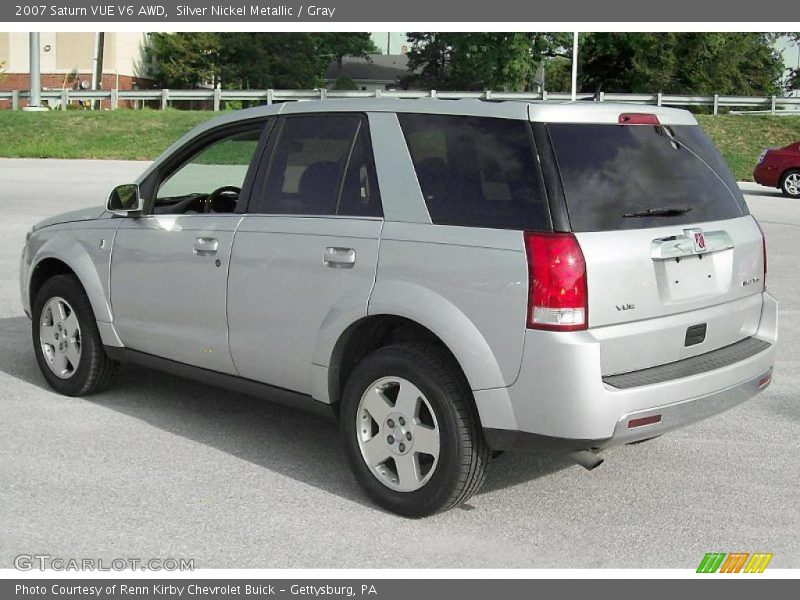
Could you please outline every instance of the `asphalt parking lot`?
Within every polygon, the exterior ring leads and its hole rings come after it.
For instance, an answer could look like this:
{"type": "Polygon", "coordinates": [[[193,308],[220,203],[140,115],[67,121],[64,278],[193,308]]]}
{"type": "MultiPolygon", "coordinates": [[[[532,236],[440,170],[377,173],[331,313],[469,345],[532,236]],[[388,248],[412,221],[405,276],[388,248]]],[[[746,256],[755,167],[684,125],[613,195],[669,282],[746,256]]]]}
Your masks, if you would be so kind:
{"type": "Polygon", "coordinates": [[[25,233],[35,221],[62,211],[100,204],[111,185],[132,180],[145,163],[86,161],[0,160],[0,529],[0,568],[12,567],[15,555],[36,553],[69,558],[194,558],[196,567],[237,568],[636,567],[695,567],[706,552],[762,551],[775,553],[770,567],[800,568],[800,463],[797,452],[800,435],[800,268],[800,205],[767,188],[745,185],[751,210],[763,223],[769,246],[768,287],[780,302],[781,337],[773,385],[762,395],[737,409],[645,444],[608,451],[605,463],[591,473],[561,458],[505,454],[493,461],[485,488],[464,508],[424,520],[406,520],[379,510],[365,498],[347,469],[334,424],[318,417],[133,366],[123,366],[112,390],[80,400],[53,394],[38,371],[31,346],[29,325],[18,298],[18,260],[25,233]]]}

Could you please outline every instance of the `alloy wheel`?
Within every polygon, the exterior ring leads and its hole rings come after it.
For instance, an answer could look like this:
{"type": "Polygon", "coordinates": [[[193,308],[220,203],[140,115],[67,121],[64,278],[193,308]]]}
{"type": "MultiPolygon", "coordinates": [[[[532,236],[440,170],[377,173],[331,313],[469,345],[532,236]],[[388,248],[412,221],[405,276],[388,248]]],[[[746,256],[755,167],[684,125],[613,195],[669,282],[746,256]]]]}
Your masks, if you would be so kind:
{"type": "Polygon", "coordinates": [[[39,331],[39,340],[45,361],[51,372],[61,379],[69,379],[77,370],[81,360],[81,331],[77,316],[72,307],[66,300],[60,297],[52,297],[46,303],[41,313],[39,331]]]}
{"type": "Polygon", "coordinates": [[[792,173],[786,177],[784,182],[784,186],[787,192],[792,195],[800,195],[800,173],[792,173]]]}
{"type": "Polygon", "coordinates": [[[412,492],[420,489],[429,481],[436,468],[440,453],[440,431],[433,409],[424,394],[411,381],[398,377],[384,377],[372,383],[361,397],[356,415],[356,431],[362,457],[374,476],[386,487],[401,492],[412,492]]]}

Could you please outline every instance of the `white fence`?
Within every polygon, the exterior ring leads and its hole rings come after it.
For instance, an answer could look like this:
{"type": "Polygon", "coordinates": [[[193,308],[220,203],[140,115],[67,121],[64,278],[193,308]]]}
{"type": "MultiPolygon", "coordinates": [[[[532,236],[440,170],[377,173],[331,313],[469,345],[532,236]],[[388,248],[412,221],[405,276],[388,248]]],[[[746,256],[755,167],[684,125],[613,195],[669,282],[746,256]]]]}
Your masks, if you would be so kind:
{"type": "MultiPolygon", "coordinates": [[[[316,99],[384,97],[413,99],[427,97],[446,99],[472,98],[490,100],[551,101],[563,101],[572,99],[570,93],[470,92],[417,91],[411,90],[340,91],[323,89],[305,90],[224,90],[217,88],[213,89],[174,90],[166,89],[138,90],[46,90],[41,92],[41,98],[52,107],[67,107],[71,101],[108,101],[111,109],[116,109],[120,101],[156,102],[162,109],[166,108],[174,101],[205,101],[212,105],[215,111],[219,111],[224,101],[247,101],[270,104],[280,102],[316,99]]],[[[649,104],[660,106],[702,106],[711,107],[714,114],[718,113],[720,107],[753,109],[767,111],[773,114],[790,112],[800,114],[800,97],[758,96],[728,96],[718,95],[708,96],[656,94],[605,93],[596,94],[578,94],[578,99],[614,102],[649,104]]],[[[29,98],[29,92],[11,91],[0,91],[0,100],[10,100],[12,109],[19,110],[20,100],[29,98]]]]}

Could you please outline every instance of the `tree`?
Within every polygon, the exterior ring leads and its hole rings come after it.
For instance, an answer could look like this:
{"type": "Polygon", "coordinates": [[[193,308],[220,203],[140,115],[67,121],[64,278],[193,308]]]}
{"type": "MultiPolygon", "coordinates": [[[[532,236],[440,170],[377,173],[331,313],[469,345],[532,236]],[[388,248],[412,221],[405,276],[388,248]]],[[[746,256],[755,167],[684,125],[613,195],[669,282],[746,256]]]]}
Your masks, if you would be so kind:
{"type": "Polygon", "coordinates": [[[244,89],[290,88],[313,88],[320,85],[322,75],[331,59],[326,50],[321,47],[319,38],[316,34],[304,32],[281,33],[277,32],[248,33],[243,32],[220,33],[221,43],[221,78],[225,86],[244,89]]]}
{"type": "Polygon", "coordinates": [[[514,32],[510,33],[484,32],[459,33],[453,32],[412,32],[407,35],[412,47],[408,54],[409,69],[415,73],[404,80],[404,84],[442,90],[484,90],[489,89],[515,91],[524,91],[532,88],[537,69],[545,57],[563,54],[565,46],[569,44],[569,34],[562,34],[514,32]]]}
{"type": "Polygon", "coordinates": [[[569,92],[571,89],[571,58],[564,56],[558,56],[546,61],[545,66],[544,86],[547,91],[558,92],[569,92]]]}
{"type": "MultiPolygon", "coordinates": [[[[786,85],[786,90],[789,91],[800,90],[800,66],[797,68],[789,69],[789,73],[787,74],[786,85]]],[[[793,44],[800,46],[800,32],[789,32],[785,34],[793,44]]],[[[800,54],[800,49],[798,51],[800,54]]]]}
{"type": "Polygon", "coordinates": [[[227,88],[249,88],[253,89],[276,88],[312,88],[321,85],[325,71],[332,60],[341,61],[345,55],[365,56],[376,50],[368,33],[246,32],[183,32],[179,33],[151,33],[154,55],[160,67],[162,85],[169,87],[192,87],[221,84],[227,88]]]}
{"type": "Polygon", "coordinates": [[[333,90],[357,90],[359,89],[352,78],[343,75],[338,77],[335,82],[333,86],[333,90]]]}
{"type": "Polygon", "coordinates": [[[152,32],[150,36],[153,54],[160,71],[160,82],[162,86],[176,88],[192,88],[202,84],[215,85],[219,79],[221,69],[219,60],[220,42],[220,34],[211,32],[190,32],[172,33],[152,32]]]}
{"type": "Polygon", "coordinates": [[[317,33],[321,38],[321,48],[327,51],[331,58],[337,61],[339,69],[339,73],[341,73],[343,58],[347,56],[360,57],[369,59],[369,54],[378,52],[378,48],[375,45],[369,33],[364,32],[358,33],[337,32],[317,33]]]}
{"type": "Polygon", "coordinates": [[[587,34],[581,45],[579,70],[581,89],[585,91],[630,92],[658,92],[708,95],[712,94],[769,95],[777,92],[783,69],[782,60],[773,45],[777,34],[755,33],[604,33],[587,34]]]}

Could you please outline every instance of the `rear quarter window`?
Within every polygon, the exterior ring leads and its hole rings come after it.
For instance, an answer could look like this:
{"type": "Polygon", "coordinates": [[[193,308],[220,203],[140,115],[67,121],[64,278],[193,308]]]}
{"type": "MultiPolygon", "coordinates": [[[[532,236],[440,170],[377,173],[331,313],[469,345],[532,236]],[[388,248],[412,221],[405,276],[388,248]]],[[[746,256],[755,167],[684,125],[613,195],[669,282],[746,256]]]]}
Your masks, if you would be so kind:
{"type": "Polygon", "coordinates": [[[564,190],[571,228],[578,232],[635,229],[729,219],[747,214],[747,209],[738,186],[721,156],[698,126],[658,126],[640,125],[630,126],[587,124],[549,123],[548,128],[564,190]],[[661,208],[690,208],[688,212],[676,216],[644,217],[623,216],[661,208]]]}
{"type": "Polygon", "coordinates": [[[398,114],[425,202],[434,224],[521,230],[552,230],[545,194],[529,122],[494,118],[420,114],[398,114]]]}

